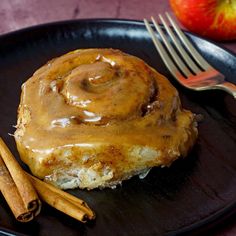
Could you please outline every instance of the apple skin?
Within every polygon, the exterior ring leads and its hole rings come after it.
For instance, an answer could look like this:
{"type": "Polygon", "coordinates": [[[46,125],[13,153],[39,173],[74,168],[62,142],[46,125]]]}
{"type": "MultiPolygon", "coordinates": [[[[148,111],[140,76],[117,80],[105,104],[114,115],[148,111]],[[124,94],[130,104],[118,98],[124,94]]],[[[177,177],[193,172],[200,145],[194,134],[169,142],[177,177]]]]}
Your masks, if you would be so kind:
{"type": "Polygon", "coordinates": [[[225,41],[232,40],[236,39],[236,0],[170,0],[170,4],[176,16],[185,27],[192,32],[196,33],[204,37],[219,41],[225,41]]]}

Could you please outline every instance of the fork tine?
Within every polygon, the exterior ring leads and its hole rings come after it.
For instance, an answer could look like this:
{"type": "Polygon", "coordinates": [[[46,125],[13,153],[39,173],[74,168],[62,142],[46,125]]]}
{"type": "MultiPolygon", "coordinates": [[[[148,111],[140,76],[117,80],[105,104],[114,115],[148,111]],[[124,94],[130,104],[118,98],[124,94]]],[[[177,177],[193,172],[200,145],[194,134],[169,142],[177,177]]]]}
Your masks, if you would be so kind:
{"type": "Polygon", "coordinates": [[[189,70],[185,65],[182,60],[177,54],[173,47],[172,46],[169,42],[165,35],[158,24],[157,23],[154,18],[155,17],[151,17],[153,23],[157,31],[161,37],[163,41],[163,42],[171,55],[174,60],[183,73],[186,77],[190,77],[192,74],[189,70]]]}
{"type": "Polygon", "coordinates": [[[157,38],[152,28],[146,19],[144,19],[144,23],[151,37],[156,48],[165,64],[173,76],[178,80],[180,80],[181,77],[184,81],[185,80],[184,78],[175,65],[172,61],[172,60],[166,52],[162,45],[157,38]]]}
{"type": "Polygon", "coordinates": [[[200,73],[201,71],[197,66],[195,62],[191,59],[177,39],[173,32],[168,25],[162,16],[162,15],[159,14],[159,19],[160,17],[161,22],[163,25],[168,34],[171,38],[174,43],[174,44],[180,53],[180,54],[186,63],[195,74],[200,73]]]}
{"type": "Polygon", "coordinates": [[[198,52],[193,46],[191,43],[179,27],[167,12],[166,11],[166,15],[172,26],[179,37],[185,46],[193,57],[199,64],[204,70],[211,69],[209,68],[213,69],[209,64],[198,52]]]}

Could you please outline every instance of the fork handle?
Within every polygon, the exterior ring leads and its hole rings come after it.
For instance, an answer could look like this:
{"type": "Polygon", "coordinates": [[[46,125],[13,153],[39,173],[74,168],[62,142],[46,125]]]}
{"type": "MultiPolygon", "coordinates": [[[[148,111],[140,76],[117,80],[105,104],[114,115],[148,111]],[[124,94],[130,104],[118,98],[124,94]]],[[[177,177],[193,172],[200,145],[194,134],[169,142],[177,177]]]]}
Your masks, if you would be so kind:
{"type": "Polygon", "coordinates": [[[233,95],[233,96],[236,100],[236,85],[232,83],[224,81],[225,82],[223,82],[214,86],[218,89],[219,89],[223,90],[232,95],[233,95]]]}

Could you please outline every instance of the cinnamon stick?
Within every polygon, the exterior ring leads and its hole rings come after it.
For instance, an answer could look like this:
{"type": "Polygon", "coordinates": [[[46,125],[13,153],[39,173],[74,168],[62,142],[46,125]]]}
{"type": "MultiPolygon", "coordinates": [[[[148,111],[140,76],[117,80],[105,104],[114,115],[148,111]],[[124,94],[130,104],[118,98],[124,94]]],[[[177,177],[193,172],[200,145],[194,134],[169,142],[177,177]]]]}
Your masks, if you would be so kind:
{"type": "Polygon", "coordinates": [[[42,181],[23,171],[18,163],[15,159],[6,145],[0,137],[0,190],[16,218],[18,220],[22,222],[26,222],[32,220],[40,211],[41,207],[41,203],[38,198],[37,193],[41,199],[53,207],[66,214],[82,222],[86,222],[89,219],[95,219],[95,214],[88,206],[84,201],[49,184],[42,181]]]}
{"type": "Polygon", "coordinates": [[[46,202],[53,207],[62,212],[82,222],[86,222],[88,218],[89,219],[91,220],[95,218],[95,214],[94,213],[83,200],[80,199],[53,186],[38,179],[27,173],[31,181],[38,193],[41,199],[46,202]]]}
{"type": "Polygon", "coordinates": [[[27,222],[33,219],[37,215],[38,215],[41,209],[41,203],[36,192],[28,178],[22,169],[19,164],[15,159],[6,145],[0,137],[0,190],[7,202],[14,215],[17,220],[23,222],[27,222]]]}

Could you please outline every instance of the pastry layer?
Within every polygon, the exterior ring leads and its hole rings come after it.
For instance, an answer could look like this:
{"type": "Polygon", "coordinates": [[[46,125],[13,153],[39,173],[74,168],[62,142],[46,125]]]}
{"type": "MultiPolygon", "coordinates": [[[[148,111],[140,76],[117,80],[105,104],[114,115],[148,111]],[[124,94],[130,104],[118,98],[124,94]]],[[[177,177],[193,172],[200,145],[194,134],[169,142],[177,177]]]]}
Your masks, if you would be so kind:
{"type": "Polygon", "coordinates": [[[138,58],[113,49],[83,49],[74,51],[52,60],[35,72],[33,76],[22,85],[22,91],[18,114],[17,129],[15,133],[15,138],[21,158],[30,168],[33,174],[54,184],[64,189],[80,187],[89,189],[100,187],[114,186],[123,180],[144,172],[154,166],[168,166],[175,160],[181,156],[185,157],[194,144],[197,136],[197,130],[194,115],[189,111],[182,109],[177,90],[173,87],[167,79],[138,58]]]}

